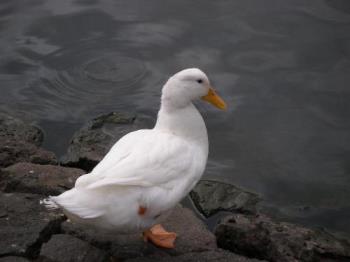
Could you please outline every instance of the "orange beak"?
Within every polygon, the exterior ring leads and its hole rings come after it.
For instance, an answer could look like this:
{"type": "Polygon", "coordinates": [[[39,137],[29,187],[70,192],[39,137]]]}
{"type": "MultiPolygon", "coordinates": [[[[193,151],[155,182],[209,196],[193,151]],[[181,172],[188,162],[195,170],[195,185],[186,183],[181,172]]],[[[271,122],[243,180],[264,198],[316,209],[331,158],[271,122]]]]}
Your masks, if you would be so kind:
{"type": "Polygon", "coordinates": [[[220,96],[218,96],[212,87],[210,87],[207,95],[203,96],[202,99],[210,103],[216,107],[222,110],[226,110],[227,108],[226,104],[220,96]]]}

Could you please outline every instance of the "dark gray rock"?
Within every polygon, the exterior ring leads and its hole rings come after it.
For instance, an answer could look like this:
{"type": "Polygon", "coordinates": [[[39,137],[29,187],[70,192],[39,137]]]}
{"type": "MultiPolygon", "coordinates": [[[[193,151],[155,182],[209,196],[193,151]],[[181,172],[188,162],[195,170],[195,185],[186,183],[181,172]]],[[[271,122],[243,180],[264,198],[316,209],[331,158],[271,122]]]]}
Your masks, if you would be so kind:
{"type": "Polygon", "coordinates": [[[175,252],[179,253],[196,252],[211,250],[217,247],[216,242],[215,236],[208,230],[206,226],[192,211],[187,208],[177,206],[172,213],[164,223],[164,225],[167,229],[167,230],[176,232],[178,235],[175,252]]]}
{"type": "Polygon", "coordinates": [[[289,223],[279,222],[272,221],[269,217],[262,215],[233,214],[225,218],[217,227],[215,231],[219,247],[247,256],[279,262],[290,261],[350,261],[350,247],[348,243],[320,230],[313,230],[289,223]]]}
{"type": "Polygon", "coordinates": [[[45,150],[36,146],[36,145],[27,142],[19,141],[11,141],[7,140],[3,137],[0,137],[0,167],[6,167],[19,162],[30,162],[40,164],[50,164],[54,165],[58,163],[55,155],[51,152],[45,150]]]}
{"type": "Polygon", "coordinates": [[[48,240],[53,233],[60,231],[60,225],[63,220],[63,216],[53,212],[49,212],[42,206],[39,203],[41,196],[32,194],[23,194],[19,193],[15,194],[10,194],[0,193],[0,257],[5,256],[26,256],[30,258],[35,258],[39,253],[42,243],[48,240]]]}
{"type": "Polygon", "coordinates": [[[73,187],[77,178],[86,172],[80,169],[48,165],[41,165],[29,163],[18,163],[0,171],[0,189],[5,192],[16,192],[31,193],[47,195],[57,195],[73,187]]]}
{"type": "Polygon", "coordinates": [[[58,234],[53,236],[50,240],[42,246],[40,254],[39,261],[64,262],[101,262],[108,261],[109,256],[106,252],[95,247],[86,242],[69,235],[58,234]]]}
{"type": "Polygon", "coordinates": [[[41,164],[57,164],[56,156],[53,153],[38,147],[41,143],[43,139],[43,134],[41,130],[18,119],[2,114],[0,114],[0,167],[6,167],[18,162],[31,162],[41,164]]]}
{"type": "Polygon", "coordinates": [[[260,200],[259,196],[255,194],[241,189],[233,185],[227,184],[221,182],[206,180],[201,180],[191,192],[190,196],[198,210],[205,216],[208,217],[213,215],[220,211],[231,211],[247,213],[255,213],[257,204],[260,200]]]}
{"type": "Polygon", "coordinates": [[[5,138],[8,140],[17,141],[21,141],[29,143],[40,146],[43,140],[43,133],[40,129],[36,127],[23,122],[22,120],[18,119],[2,113],[0,113],[0,137],[5,138]]]}
{"type": "Polygon", "coordinates": [[[28,262],[31,261],[23,257],[9,256],[5,256],[7,257],[2,257],[0,258],[0,262],[28,262]]]}
{"type": "Polygon", "coordinates": [[[143,117],[137,117],[133,115],[113,112],[108,114],[97,117],[91,121],[74,135],[71,142],[66,155],[62,158],[62,164],[67,166],[78,167],[83,169],[89,171],[101,160],[113,145],[116,142],[123,136],[129,132],[144,128],[150,127],[150,119],[143,117]]]}
{"type": "Polygon", "coordinates": [[[230,252],[218,249],[217,250],[189,253],[177,256],[171,257],[159,257],[155,258],[151,257],[143,257],[132,259],[127,260],[124,262],[151,262],[155,261],[164,262],[217,262],[257,262],[262,260],[253,259],[234,254],[230,252]]]}
{"type": "Polygon", "coordinates": [[[148,256],[157,257],[163,257],[179,255],[194,252],[200,252],[217,249],[216,242],[214,235],[208,231],[202,221],[198,219],[192,211],[186,208],[180,207],[176,207],[172,213],[162,225],[169,231],[173,231],[177,233],[178,237],[175,243],[176,247],[172,250],[161,249],[155,247],[149,243],[144,243],[141,236],[141,233],[128,235],[122,234],[120,235],[104,233],[90,228],[84,228],[68,222],[64,222],[62,225],[62,232],[72,235],[90,243],[95,246],[107,250],[117,259],[125,259],[148,256]]]}

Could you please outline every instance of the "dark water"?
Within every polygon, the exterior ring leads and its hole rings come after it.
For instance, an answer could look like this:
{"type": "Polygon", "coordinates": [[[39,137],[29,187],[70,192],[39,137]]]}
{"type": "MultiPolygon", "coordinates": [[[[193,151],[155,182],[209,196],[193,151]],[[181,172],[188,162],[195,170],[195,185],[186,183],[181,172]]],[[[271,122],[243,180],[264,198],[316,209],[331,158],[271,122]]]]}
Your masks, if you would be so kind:
{"type": "Polygon", "coordinates": [[[314,226],[321,226],[345,234],[350,234],[350,123],[350,0],[284,0],[189,1],[181,0],[176,1],[52,0],[0,0],[0,110],[37,122],[47,133],[46,147],[62,155],[71,135],[87,120],[99,114],[111,111],[132,111],[155,116],[158,108],[161,85],[168,76],[181,69],[194,66],[205,70],[229,106],[229,111],[224,113],[202,104],[198,104],[205,116],[210,135],[211,153],[206,176],[213,179],[231,182],[261,194],[272,212],[287,219],[314,226]]]}

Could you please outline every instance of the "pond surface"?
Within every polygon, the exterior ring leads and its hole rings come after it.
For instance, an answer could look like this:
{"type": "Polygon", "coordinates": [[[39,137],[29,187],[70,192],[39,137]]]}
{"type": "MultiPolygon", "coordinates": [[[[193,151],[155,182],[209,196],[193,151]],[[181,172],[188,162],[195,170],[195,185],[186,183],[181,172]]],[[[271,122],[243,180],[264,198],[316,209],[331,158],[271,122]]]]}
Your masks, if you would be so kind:
{"type": "Polygon", "coordinates": [[[222,112],[202,103],[198,105],[206,120],[210,137],[211,147],[210,159],[205,177],[230,182],[262,195],[269,210],[274,214],[307,225],[320,226],[346,235],[350,234],[350,116],[350,0],[287,0],[283,1],[261,0],[212,1],[206,0],[153,1],[73,0],[0,0],[0,110],[34,121],[46,131],[45,147],[56,152],[60,156],[64,153],[72,134],[86,121],[99,114],[113,111],[130,111],[156,117],[162,84],[172,74],[184,68],[198,67],[205,71],[229,106],[228,112],[222,112]]]}

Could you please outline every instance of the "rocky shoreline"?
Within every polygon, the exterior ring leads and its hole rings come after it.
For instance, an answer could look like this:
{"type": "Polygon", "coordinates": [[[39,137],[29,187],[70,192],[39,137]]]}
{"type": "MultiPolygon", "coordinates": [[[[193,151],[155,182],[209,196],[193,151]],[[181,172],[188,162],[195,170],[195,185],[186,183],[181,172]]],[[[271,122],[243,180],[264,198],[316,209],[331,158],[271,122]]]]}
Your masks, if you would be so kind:
{"type": "Polygon", "coordinates": [[[350,261],[350,246],[348,242],[337,238],[326,232],[307,228],[294,224],[276,221],[258,211],[256,207],[261,198],[257,195],[234,186],[214,181],[202,180],[190,194],[192,201],[203,217],[210,217],[222,211],[230,212],[218,224],[212,234],[201,219],[189,209],[179,205],[165,223],[166,228],[178,232],[175,250],[164,250],[143,242],[140,235],[115,235],[86,228],[68,222],[64,216],[58,212],[49,212],[38,202],[46,196],[58,194],[72,187],[76,179],[93,168],[101,159],[115,141],[128,132],[149,126],[148,119],[132,115],[113,112],[93,119],[75,134],[64,158],[59,162],[54,154],[40,147],[44,137],[40,129],[8,115],[0,114],[0,262],[7,261],[122,261],[270,261],[350,261]]]}

